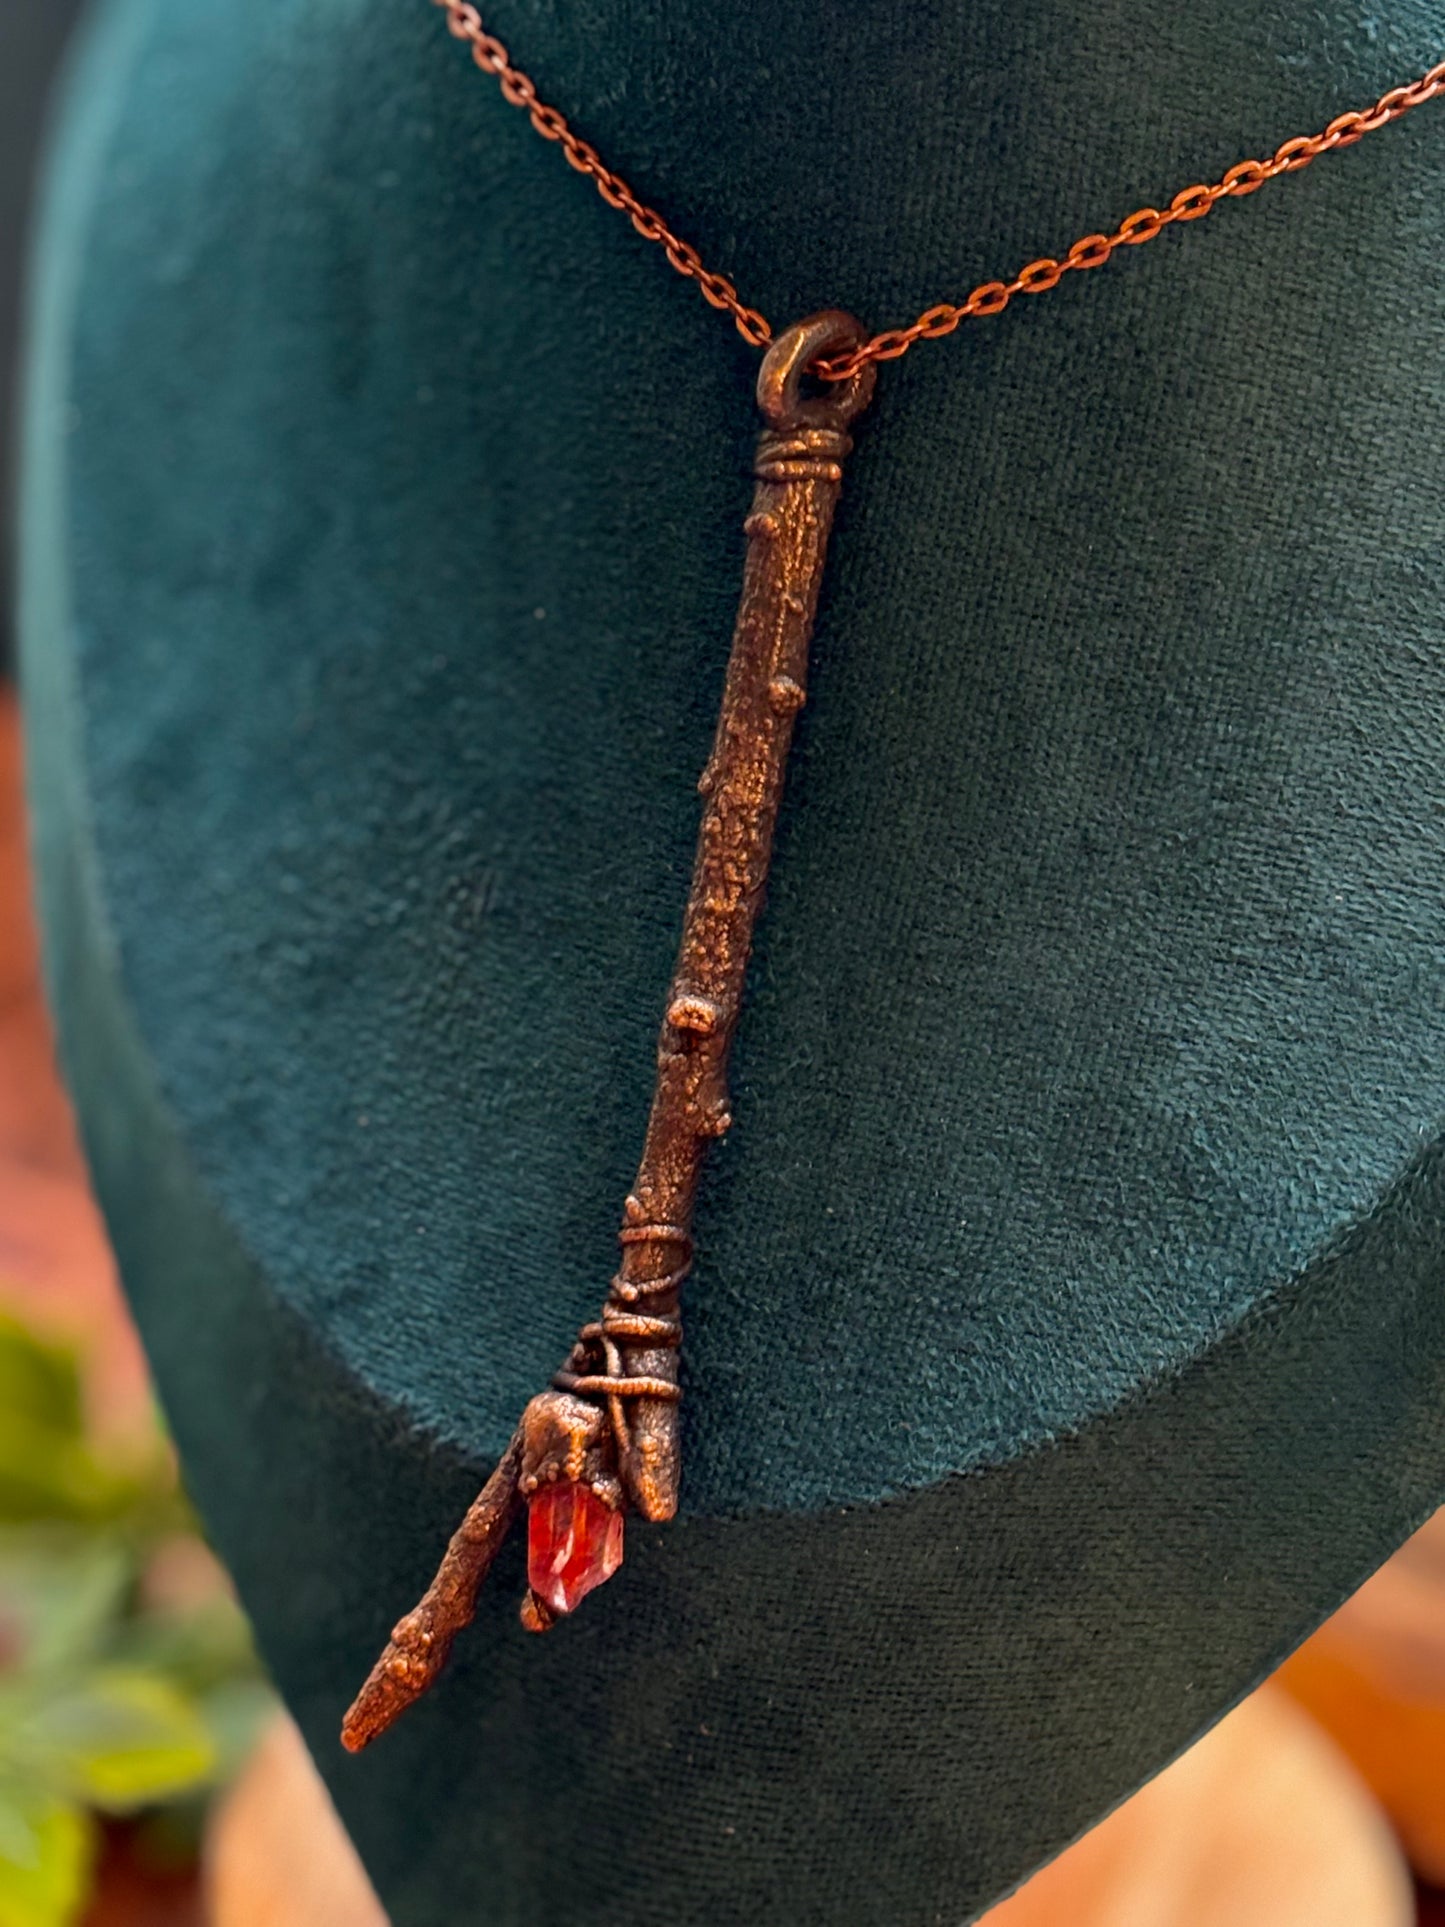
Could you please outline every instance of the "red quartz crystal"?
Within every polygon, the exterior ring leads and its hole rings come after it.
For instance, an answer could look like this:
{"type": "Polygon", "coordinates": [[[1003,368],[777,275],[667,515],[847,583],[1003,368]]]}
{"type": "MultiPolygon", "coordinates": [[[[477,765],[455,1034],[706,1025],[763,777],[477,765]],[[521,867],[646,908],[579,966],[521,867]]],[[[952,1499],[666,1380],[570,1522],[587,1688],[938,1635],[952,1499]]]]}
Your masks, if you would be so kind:
{"type": "Polygon", "coordinates": [[[623,1561],[623,1515],[600,1500],[588,1485],[559,1480],[540,1488],[529,1502],[528,1541],[528,1578],[531,1588],[556,1615],[571,1613],[586,1594],[609,1579],[623,1561]]]}

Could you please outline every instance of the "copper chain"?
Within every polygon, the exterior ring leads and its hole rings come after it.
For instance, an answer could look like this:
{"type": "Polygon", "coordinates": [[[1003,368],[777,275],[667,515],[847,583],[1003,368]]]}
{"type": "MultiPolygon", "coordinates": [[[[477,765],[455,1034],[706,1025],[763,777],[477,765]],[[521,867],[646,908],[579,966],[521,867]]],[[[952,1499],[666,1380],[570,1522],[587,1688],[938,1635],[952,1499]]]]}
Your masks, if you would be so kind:
{"type": "MultiPolygon", "coordinates": [[[[1062,259],[1043,257],[1025,265],[1011,282],[991,281],[978,285],[961,304],[941,303],[925,310],[909,326],[882,331],[844,357],[818,363],[815,372],[829,380],[851,379],[865,363],[898,359],[918,341],[948,336],[966,319],[1000,314],[1016,294],[1038,294],[1056,286],[1066,273],[1103,267],[1116,247],[1143,245],[1173,224],[1204,218],[1221,199],[1251,194],[1278,175],[1297,172],[1325,154],[1353,144],[1445,91],[1445,61],[1441,61],[1411,84],[1388,90],[1370,109],[1342,112],[1319,134],[1286,139],[1268,160],[1246,159],[1232,166],[1218,181],[1181,189],[1163,211],[1146,206],[1130,215],[1111,234],[1093,233],[1077,240],[1062,259]]],[[[706,267],[695,249],[677,235],[573,129],[559,110],[540,101],[532,79],[512,63],[505,45],[485,29],[479,10],[467,0],[432,0],[445,11],[451,35],[469,44],[475,65],[496,78],[506,102],[526,112],[537,134],[560,145],[569,165],[592,181],[606,204],[627,214],[638,235],[660,246],[673,269],[694,281],[710,305],[731,315],[739,334],[754,347],[767,347],[774,335],[767,318],[742,301],[732,280],[706,267]]]]}

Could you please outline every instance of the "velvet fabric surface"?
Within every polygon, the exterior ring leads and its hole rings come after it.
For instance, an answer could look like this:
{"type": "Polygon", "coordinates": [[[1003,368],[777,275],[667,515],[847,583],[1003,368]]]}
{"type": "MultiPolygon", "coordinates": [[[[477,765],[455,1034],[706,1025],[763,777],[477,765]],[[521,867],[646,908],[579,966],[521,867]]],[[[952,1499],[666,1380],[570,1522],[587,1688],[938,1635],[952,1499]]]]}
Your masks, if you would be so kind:
{"type": "Polygon", "coordinates": [[[43,8],[25,4],[25,0],[0,0],[0,515],[0,668],[8,675],[13,669],[12,617],[15,598],[13,576],[12,456],[16,440],[13,417],[21,272],[43,105],[79,0],[48,0],[43,8]]]}
{"type": "MultiPolygon", "coordinates": [[[[505,1555],[443,1686],[367,1757],[339,1753],[339,1714],[514,1424],[602,1296],[642,1127],[740,568],[756,357],[504,106],[418,0],[112,0],[95,21],[55,153],[36,289],[26,472],[24,637],[33,791],[52,984],[98,1185],[194,1492],[397,1927],[463,1922],[926,1922],[969,1919],[1218,1717],[1445,1495],[1444,766],[1445,111],[1434,105],[1350,151],[885,370],[849,470],[735,1068],[736,1130],[711,1159],[688,1298],[683,1517],[630,1533],[621,1575],[546,1642],[517,1629],[520,1548],[505,1555]]],[[[829,304],[890,324],[1409,80],[1445,45],[1445,7],[1401,1],[1386,24],[1335,4],[894,5],[504,1],[492,24],[580,128],[778,323],[829,304]]]]}

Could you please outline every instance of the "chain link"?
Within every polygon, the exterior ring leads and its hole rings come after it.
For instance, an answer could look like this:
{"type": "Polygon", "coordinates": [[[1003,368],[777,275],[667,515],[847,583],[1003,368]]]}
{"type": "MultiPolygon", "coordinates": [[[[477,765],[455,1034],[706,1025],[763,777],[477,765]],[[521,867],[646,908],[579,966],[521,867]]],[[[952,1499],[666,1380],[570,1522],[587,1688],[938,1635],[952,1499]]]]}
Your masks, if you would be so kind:
{"type": "Polygon", "coordinates": [[[527,112],[532,126],[541,137],[558,144],[571,167],[591,180],[607,205],[627,214],[639,236],[662,247],[668,261],[677,272],[693,280],[711,306],[730,314],[739,333],[752,345],[765,348],[772,340],[772,329],[764,316],[743,304],[731,280],[706,268],[694,248],[671,231],[661,215],[641,201],[626,181],[606,166],[591,144],[579,137],[559,110],[540,101],[533,81],[511,62],[505,45],[486,30],[477,8],[466,0],[434,0],[445,12],[451,35],[468,44],[477,68],[495,77],[506,102],[527,112]]]}
{"type": "MultiPolygon", "coordinates": [[[[1250,195],[1279,175],[1298,172],[1326,153],[1347,147],[1445,91],[1445,61],[1441,61],[1411,84],[1390,89],[1369,109],[1341,113],[1319,134],[1286,139],[1268,160],[1246,159],[1234,165],[1218,181],[1181,189],[1163,211],[1147,207],[1130,214],[1111,234],[1095,233],[1078,239],[1061,260],[1043,256],[1020,269],[1011,282],[982,282],[960,304],[940,303],[923,311],[909,326],[879,332],[848,355],[817,363],[814,372],[827,380],[849,380],[868,363],[897,359],[922,340],[936,340],[952,333],[966,320],[1001,314],[1016,294],[1039,294],[1057,286],[1065,274],[1103,267],[1117,247],[1146,244],[1173,224],[1204,218],[1221,199],[1250,195]]],[[[695,282],[710,305],[729,314],[745,342],[764,348],[774,339],[771,325],[761,313],[743,303],[732,280],[705,267],[698,254],[573,130],[563,113],[539,100],[533,80],[512,63],[505,45],[486,30],[478,9],[467,0],[432,0],[444,11],[450,34],[468,44],[476,66],[496,79],[506,102],[526,112],[536,133],[560,146],[569,165],[592,182],[605,203],[626,214],[640,237],[661,247],[672,268],[695,282]]]]}

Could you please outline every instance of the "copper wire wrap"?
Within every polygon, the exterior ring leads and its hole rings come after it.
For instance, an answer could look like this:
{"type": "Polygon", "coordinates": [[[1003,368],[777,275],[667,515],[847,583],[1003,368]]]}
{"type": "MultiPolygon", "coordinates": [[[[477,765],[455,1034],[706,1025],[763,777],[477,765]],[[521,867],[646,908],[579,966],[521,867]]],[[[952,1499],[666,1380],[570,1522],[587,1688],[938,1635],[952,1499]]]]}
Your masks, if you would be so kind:
{"type": "MultiPolygon", "coordinates": [[[[1233,166],[1216,182],[1182,188],[1162,211],[1148,206],[1133,212],[1110,233],[1092,233],[1077,240],[1062,258],[1042,257],[1026,264],[1011,281],[981,282],[960,304],[942,302],[924,310],[910,325],[878,332],[847,355],[818,360],[810,371],[827,380],[845,381],[867,364],[900,358],[919,341],[942,339],[968,320],[1001,314],[1016,294],[1039,294],[1056,287],[1065,274],[1103,267],[1116,248],[1141,246],[1174,224],[1204,218],[1220,200],[1250,195],[1279,175],[1299,172],[1327,153],[1343,149],[1436,97],[1445,87],[1445,59],[1412,83],[1390,89],[1369,109],[1343,112],[1318,134],[1286,139],[1268,159],[1244,159],[1233,166]]],[[[536,133],[560,146],[570,166],[592,182],[605,203],[627,215],[639,236],[661,247],[671,267],[696,283],[707,302],[730,315],[742,339],[759,349],[772,343],[774,330],[762,313],[743,303],[731,279],[706,267],[698,254],[572,128],[563,113],[541,101],[531,78],[512,63],[505,45],[486,30],[478,9],[466,0],[432,0],[444,10],[451,35],[468,44],[476,66],[496,79],[506,102],[526,112],[536,133]]]]}
{"type": "Polygon", "coordinates": [[[553,1384],[558,1390],[606,1398],[612,1433],[620,1456],[630,1451],[631,1439],[625,1408],[627,1398],[648,1397],[676,1403],[681,1397],[681,1387],[665,1379],[627,1373],[624,1349],[630,1345],[671,1348],[681,1346],[681,1318],[676,1314],[655,1315],[630,1309],[642,1300],[676,1294],[692,1270],[694,1245],[690,1232],[682,1226],[660,1223],[625,1224],[618,1234],[621,1245],[676,1244],[681,1254],[675,1267],[653,1279],[631,1282],[618,1271],[613,1277],[600,1319],[583,1327],[567,1366],[554,1375],[553,1384]],[[579,1370],[593,1350],[600,1352],[605,1372],[579,1370]]]}

